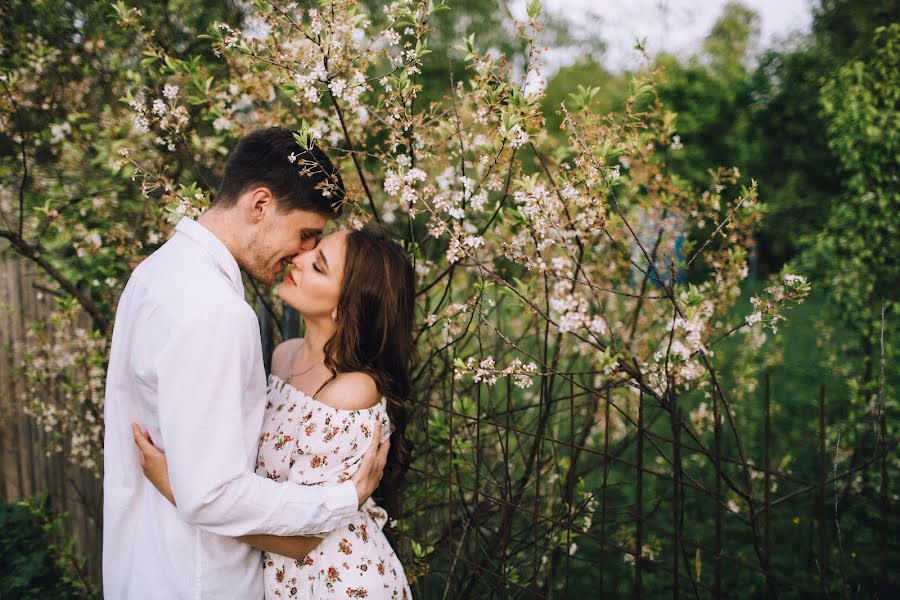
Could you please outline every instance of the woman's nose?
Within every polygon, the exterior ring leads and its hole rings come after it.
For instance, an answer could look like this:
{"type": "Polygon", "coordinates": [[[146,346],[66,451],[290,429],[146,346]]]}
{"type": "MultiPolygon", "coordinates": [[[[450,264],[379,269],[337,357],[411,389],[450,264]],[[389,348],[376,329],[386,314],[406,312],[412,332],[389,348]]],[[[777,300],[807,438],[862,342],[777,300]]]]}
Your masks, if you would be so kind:
{"type": "Polygon", "coordinates": [[[291,262],[295,268],[302,270],[303,266],[303,262],[302,257],[305,252],[302,250],[292,257],[291,262]]]}

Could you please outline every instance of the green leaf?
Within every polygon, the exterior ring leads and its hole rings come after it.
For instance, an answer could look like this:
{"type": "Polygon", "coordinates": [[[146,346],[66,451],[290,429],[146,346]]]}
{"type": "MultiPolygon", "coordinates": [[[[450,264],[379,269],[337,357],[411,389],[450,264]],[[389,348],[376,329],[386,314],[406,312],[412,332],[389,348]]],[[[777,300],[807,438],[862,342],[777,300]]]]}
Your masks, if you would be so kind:
{"type": "Polygon", "coordinates": [[[540,0],[531,0],[527,6],[527,13],[530,19],[534,20],[541,16],[543,9],[540,0]]]}
{"type": "Polygon", "coordinates": [[[648,93],[653,89],[653,86],[648,82],[636,76],[633,76],[629,84],[630,95],[635,98],[648,93]]]}

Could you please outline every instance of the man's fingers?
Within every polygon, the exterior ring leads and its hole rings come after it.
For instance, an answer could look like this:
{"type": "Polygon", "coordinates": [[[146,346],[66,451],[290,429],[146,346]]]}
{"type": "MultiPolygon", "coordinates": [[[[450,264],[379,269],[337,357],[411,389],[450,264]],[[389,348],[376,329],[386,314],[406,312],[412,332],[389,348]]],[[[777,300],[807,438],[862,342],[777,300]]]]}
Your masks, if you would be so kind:
{"type": "Polygon", "coordinates": [[[377,420],[375,426],[373,434],[373,446],[381,442],[381,438],[382,424],[380,420],[377,420]]]}
{"type": "Polygon", "coordinates": [[[367,450],[364,456],[360,469],[367,471],[371,469],[375,463],[377,459],[379,447],[378,444],[381,428],[380,422],[375,424],[375,429],[373,433],[373,442],[367,450]]]}
{"type": "Polygon", "coordinates": [[[383,477],[391,441],[388,439],[380,445],[373,468],[378,475],[377,482],[380,483],[383,477]]]}
{"type": "Polygon", "coordinates": [[[383,469],[386,464],[390,447],[390,438],[380,445],[378,452],[378,463],[382,469],[383,469]]]}
{"type": "Polygon", "coordinates": [[[360,507],[364,503],[378,485],[383,475],[383,471],[389,447],[389,441],[380,444],[382,427],[382,423],[377,421],[373,430],[372,442],[364,455],[359,468],[351,479],[356,486],[360,507]]]}

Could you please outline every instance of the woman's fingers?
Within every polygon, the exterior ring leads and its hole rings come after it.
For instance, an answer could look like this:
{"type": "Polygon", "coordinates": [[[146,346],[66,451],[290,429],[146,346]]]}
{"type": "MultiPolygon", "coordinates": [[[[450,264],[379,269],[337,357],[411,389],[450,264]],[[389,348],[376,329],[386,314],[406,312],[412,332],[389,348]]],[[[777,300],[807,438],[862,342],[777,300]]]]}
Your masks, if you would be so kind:
{"type": "Polygon", "coordinates": [[[144,466],[147,450],[148,442],[140,428],[136,423],[132,423],[132,429],[134,440],[140,452],[142,466],[144,466]]]}
{"type": "Polygon", "coordinates": [[[151,460],[155,459],[162,452],[157,448],[153,444],[148,431],[142,431],[136,423],[132,423],[132,431],[135,443],[139,449],[141,462],[142,467],[146,468],[151,460]]]}

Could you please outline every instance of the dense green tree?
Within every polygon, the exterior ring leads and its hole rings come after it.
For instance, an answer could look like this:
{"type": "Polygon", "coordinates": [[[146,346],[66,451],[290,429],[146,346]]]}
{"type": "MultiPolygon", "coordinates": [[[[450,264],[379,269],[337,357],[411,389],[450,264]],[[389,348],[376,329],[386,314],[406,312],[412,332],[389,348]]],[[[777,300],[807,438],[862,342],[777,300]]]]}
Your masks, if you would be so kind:
{"type": "MultiPolygon", "coordinates": [[[[835,72],[846,60],[872,52],[871,32],[879,25],[891,22],[897,13],[895,0],[879,0],[861,3],[848,0],[824,0],[815,7],[811,34],[787,41],[784,47],[765,52],[753,68],[751,64],[759,33],[759,16],[739,3],[729,3],[703,43],[702,51],[685,61],[664,53],[656,58],[656,65],[664,67],[666,80],[660,86],[660,96],[677,115],[676,130],[685,149],[669,154],[672,169],[699,187],[708,183],[709,175],[696,165],[738,165],[744,174],[759,181],[760,197],[768,213],[758,236],[760,273],[776,272],[788,260],[814,243],[814,237],[822,228],[836,199],[840,198],[842,176],[838,162],[826,139],[826,123],[820,107],[820,89],[824,78],[835,72]]],[[[551,132],[560,119],[554,114],[560,102],[581,85],[601,88],[593,100],[603,107],[617,108],[624,98],[627,75],[613,76],[589,57],[561,70],[549,81],[544,106],[551,132]]]]}
{"type": "Polygon", "coordinates": [[[759,37],[759,15],[737,3],[728,3],[705,39],[700,52],[684,62],[670,54],[660,54],[656,60],[656,66],[663,68],[664,79],[660,87],[660,96],[666,106],[676,114],[675,127],[677,138],[673,138],[667,156],[670,167],[676,175],[685,178],[697,189],[706,189],[711,179],[709,168],[739,166],[742,170],[746,160],[749,119],[749,87],[747,83],[747,71],[753,49],[759,37]]]}
{"type": "Polygon", "coordinates": [[[723,9],[721,17],[718,19],[705,39],[703,45],[703,57],[714,74],[726,80],[733,81],[744,78],[750,53],[758,42],[760,31],[760,17],[756,12],[737,2],[729,2],[723,9]]]}
{"type": "Polygon", "coordinates": [[[542,103],[548,126],[547,130],[552,133],[557,132],[562,121],[559,111],[560,104],[566,101],[569,95],[576,92],[580,86],[585,89],[594,87],[600,89],[591,99],[591,107],[598,112],[603,113],[622,109],[627,93],[627,77],[611,73],[589,55],[570,65],[564,66],[549,80],[542,103]]]}
{"type": "MultiPolygon", "coordinates": [[[[746,107],[748,103],[747,66],[751,50],[758,36],[758,15],[738,4],[730,3],[703,43],[702,51],[685,62],[670,54],[663,53],[656,58],[655,66],[663,68],[663,79],[659,86],[660,97],[668,109],[676,114],[675,128],[680,140],[668,157],[673,172],[698,187],[706,187],[711,179],[706,169],[712,165],[741,165],[746,144],[748,120],[746,107]]],[[[581,86],[600,88],[591,101],[592,107],[602,112],[620,109],[628,94],[629,74],[612,74],[590,56],[571,65],[560,69],[548,83],[544,106],[550,132],[561,120],[555,113],[563,100],[581,86]]]]}
{"type": "Polygon", "coordinates": [[[834,158],[826,143],[823,123],[818,104],[818,91],[821,78],[826,68],[824,57],[805,43],[801,49],[786,53],[771,51],[764,55],[750,82],[753,106],[747,143],[751,148],[745,164],[748,172],[760,178],[760,195],[767,208],[767,216],[759,235],[762,270],[776,270],[787,260],[796,255],[809,237],[821,228],[840,181],[834,158]]]}
{"type": "Polygon", "coordinates": [[[900,10],[897,0],[869,0],[862,2],[855,0],[821,0],[815,9],[812,29],[814,38],[820,46],[820,50],[838,61],[856,57],[863,58],[877,51],[878,45],[874,44],[873,31],[875,27],[897,21],[900,10]]]}
{"type": "Polygon", "coordinates": [[[865,60],[850,61],[824,83],[821,95],[828,144],[838,162],[842,179],[840,200],[834,203],[806,258],[812,270],[828,283],[834,317],[853,331],[857,350],[863,355],[865,366],[860,385],[865,396],[872,397],[877,389],[876,362],[880,353],[878,340],[881,336],[883,306],[886,350],[891,351],[900,305],[900,263],[897,259],[900,254],[900,101],[900,23],[877,29],[872,37],[873,53],[865,60]]]}
{"type": "MultiPolygon", "coordinates": [[[[897,439],[896,418],[900,408],[895,391],[900,383],[900,371],[897,367],[896,344],[900,311],[900,181],[900,39],[900,23],[876,29],[863,59],[847,61],[834,75],[827,78],[821,90],[822,115],[825,121],[827,142],[838,163],[841,179],[840,195],[832,204],[827,218],[803,257],[809,271],[825,283],[829,301],[823,316],[822,331],[829,332],[841,327],[849,333],[830,354],[856,367],[849,371],[848,382],[852,393],[844,409],[861,431],[849,462],[854,467],[880,452],[886,452],[891,440],[897,439]]],[[[887,473],[900,469],[900,463],[895,452],[882,459],[882,475],[862,491],[882,508],[879,516],[873,510],[856,518],[879,520],[883,529],[889,504],[887,473]]],[[[887,597],[892,585],[896,585],[896,568],[889,566],[896,553],[885,531],[879,538],[881,554],[879,562],[880,593],[887,597]]]]}
{"type": "Polygon", "coordinates": [[[760,235],[760,249],[764,269],[777,270],[780,265],[813,243],[813,239],[828,218],[831,208],[842,192],[838,161],[825,138],[826,123],[820,109],[819,92],[824,78],[832,75],[845,61],[872,52],[872,30],[897,19],[897,0],[874,0],[868,3],[849,0],[822,0],[814,9],[811,33],[782,49],[774,49],[764,54],[751,78],[752,120],[746,144],[753,149],[747,154],[746,169],[760,179],[760,197],[769,210],[760,235]]]}

